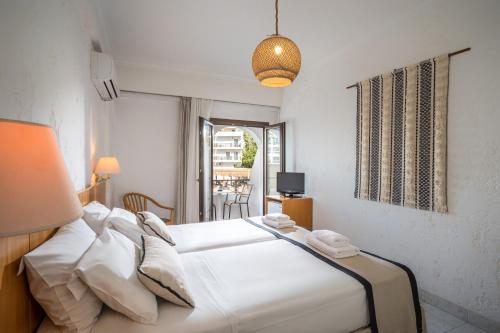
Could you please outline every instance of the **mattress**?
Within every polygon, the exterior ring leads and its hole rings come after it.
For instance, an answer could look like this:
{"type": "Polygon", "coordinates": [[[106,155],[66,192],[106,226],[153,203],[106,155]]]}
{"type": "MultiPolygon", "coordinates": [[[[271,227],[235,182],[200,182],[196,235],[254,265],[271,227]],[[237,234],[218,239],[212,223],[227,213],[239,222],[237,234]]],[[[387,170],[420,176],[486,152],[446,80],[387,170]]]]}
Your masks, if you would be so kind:
{"type": "MultiPolygon", "coordinates": [[[[102,333],[113,332],[128,333],[137,332],[150,333],[253,332],[269,333],[292,332],[349,332],[367,326],[369,319],[364,288],[358,281],[312,256],[302,249],[284,240],[274,240],[232,247],[183,254],[181,256],[188,278],[187,282],[192,292],[196,305],[194,309],[183,308],[164,301],[159,301],[159,322],[155,325],[146,325],[133,322],[124,316],[109,309],[105,309],[91,333],[102,333]]],[[[53,331],[47,330],[41,332],[46,333],[53,331]]]]}
{"type": "MultiPolygon", "coordinates": [[[[247,222],[242,219],[234,219],[232,220],[225,220],[209,222],[195,223],[168,226],[168,230],[172,237],[176,243],[175,247],[178,253],[183,253],[208,250],[216,248],[233,246],[277,239],[271,233],[256,227],[247,222]]],[[[307,232],[302,228],[297,227],[293,228],[286,228],[280,230],[290,235],[299,232],[307,232]]],[[[258,224],[262,224],[261,217],[253,217],[249,219],[258,224]]]]}

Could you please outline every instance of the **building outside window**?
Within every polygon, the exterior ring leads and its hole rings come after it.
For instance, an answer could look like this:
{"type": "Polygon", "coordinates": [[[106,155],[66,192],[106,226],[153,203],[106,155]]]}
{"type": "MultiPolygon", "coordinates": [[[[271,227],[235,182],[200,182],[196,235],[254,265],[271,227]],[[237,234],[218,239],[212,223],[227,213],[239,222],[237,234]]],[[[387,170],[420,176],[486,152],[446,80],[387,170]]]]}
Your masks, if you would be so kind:
{"type": "Polygon", "coordinates": [[[213,150],[214,156],[214,160],[217,161],[216,166],[224,168],[237,168],[241,166],[241,154],[244,148],[243,131],[235,127],[226,127],[215,133],[214,138],[213,150]]]}

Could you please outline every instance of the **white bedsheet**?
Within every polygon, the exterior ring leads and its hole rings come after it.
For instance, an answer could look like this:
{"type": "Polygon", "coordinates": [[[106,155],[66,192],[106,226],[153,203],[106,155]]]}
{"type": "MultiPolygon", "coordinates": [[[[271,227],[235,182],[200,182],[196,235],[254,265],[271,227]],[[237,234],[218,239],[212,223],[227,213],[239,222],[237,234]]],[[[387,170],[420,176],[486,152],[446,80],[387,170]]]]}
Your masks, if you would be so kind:
{"type": "Polygon", "coordinates": [[[133,322],[124,316],[109,309],[104,310],[91,333],[100,333],[116,332],[123,333],[141,332],[145,333],[258,332],[262,333],[299,332],[349,332],[368,325],[368,314],[365,291],[359,282],[338,270],[315,258],[305,251],[284,240],[275,240],[232,247],[189,253],[181,255],[196,304],[195,309],[187,309],[159,300],[159,320],[157,325],[151,326],[133,322]]]}
{"type": "MultiPolygon", "coordinates": [[[[256,227],[241,219],[234,219],[232,220],[226,220],[178,225],[174,225],[168,226],[168,230],[177,245],[175,247],[178,253],[185,253],[246,244],[264,241],[274,240],[277,238],[266,231],[256,227]]],[[[289,228],[281,229],[278,231],[287,234],[292,234],[296,232],[308,232],[300,227],[289,228]]],[[[261,217],[252,217],[251,220],[262,225],[261,217]]]]}

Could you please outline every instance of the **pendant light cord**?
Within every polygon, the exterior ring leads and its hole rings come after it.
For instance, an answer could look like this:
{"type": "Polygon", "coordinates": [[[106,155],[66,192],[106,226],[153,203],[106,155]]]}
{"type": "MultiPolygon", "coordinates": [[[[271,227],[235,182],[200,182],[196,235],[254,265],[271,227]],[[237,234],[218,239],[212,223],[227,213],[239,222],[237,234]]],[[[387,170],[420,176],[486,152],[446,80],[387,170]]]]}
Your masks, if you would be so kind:
{"type": "Polygon", "coordinates": [[[276,35],[279,35],[278,30],[278,0],[276,0],[275,3],[275,29],[276,35]]]}

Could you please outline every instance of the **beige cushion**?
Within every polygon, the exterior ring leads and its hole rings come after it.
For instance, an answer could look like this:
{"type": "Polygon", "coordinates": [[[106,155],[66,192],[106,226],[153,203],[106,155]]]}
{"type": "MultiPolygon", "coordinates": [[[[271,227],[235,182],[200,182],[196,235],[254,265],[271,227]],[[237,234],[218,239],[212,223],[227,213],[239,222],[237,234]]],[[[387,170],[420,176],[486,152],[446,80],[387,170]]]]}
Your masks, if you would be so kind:
{"type": "Polygon", "coordinates": [[[136,269],[139,259],[140,250],[129,238],[114,230],[106,228],[103,232],[95,241],[77,265],[76,270],[78,275],[104,303],[114,310],[123,314],[135,321],[147,324],[153,324],[157,322],[158,313],[156,297],[139,281],[136,269]]]}
{"type": "Polygon", "coordinates": [[[175,304],[187,307],[194,307],[194,301],[186,284],[185,274],[180,257],[176,250],[167,243],[157,237],[151,236],[142,236],[143,242],[141,261],[138,267],[139,278],[144,285],[155,294],[162,298],[175,304]]]}
{"type": "Polygon", "coordinates": [[[144,211],[137,214],[140,222],[141,222],[143,230],[149,235],[158,237],[162,239],[171,245],[175,247],[175,242],[172,237],[168,232],[168,228],[163,220],[162,220],[155,214],[151,212],[144,211]]]}
{"type": "Polygon", "coordinates": [[[119,208],[113,208],[113,209],[106,219],[105,224],[110,226],[112,228],[124,235],[131,240],[138,246],[141,246],[141,235],[145,235],[147,234],[138,223],[138,219],[135,214],[129,211],[119,208]]]}
{"type": "Polygon", "coordinates": [[[102,307],[102,303],[96,296],[75,274],[75,266],[96,238],[95,232],[81,219],[62,227],[58,231],[53,237],[23,257],[26,267],[30,290],[33,296],[56,325],[60,326],[62,332],[89,332],[97,319],[102,307]]]}

